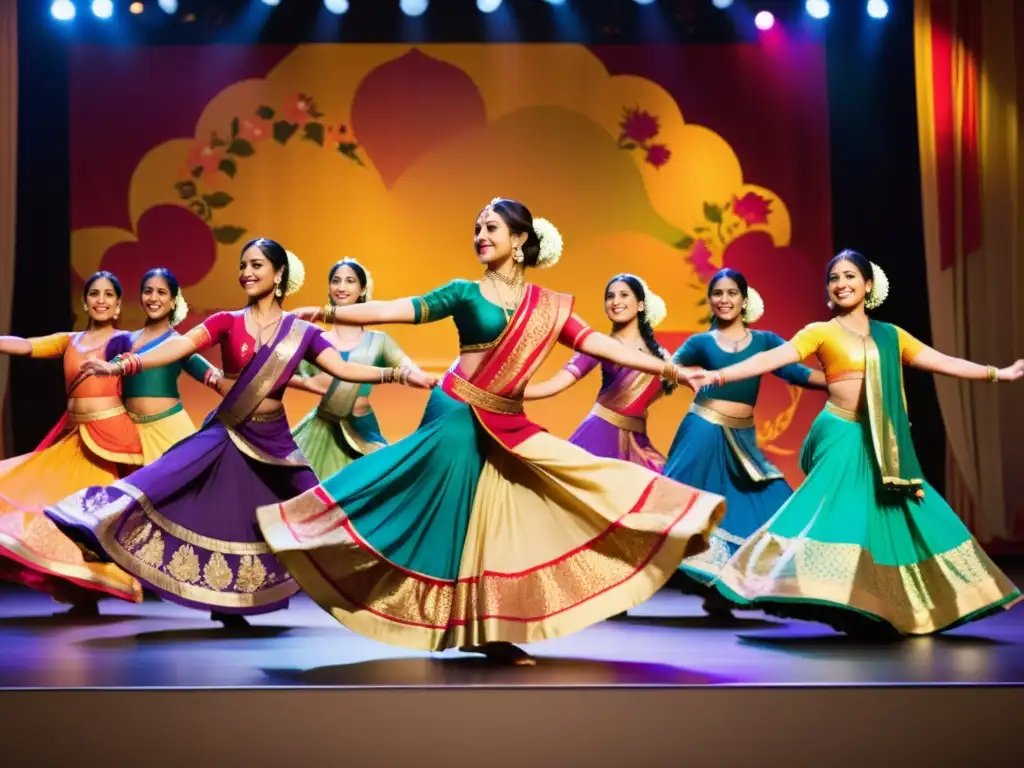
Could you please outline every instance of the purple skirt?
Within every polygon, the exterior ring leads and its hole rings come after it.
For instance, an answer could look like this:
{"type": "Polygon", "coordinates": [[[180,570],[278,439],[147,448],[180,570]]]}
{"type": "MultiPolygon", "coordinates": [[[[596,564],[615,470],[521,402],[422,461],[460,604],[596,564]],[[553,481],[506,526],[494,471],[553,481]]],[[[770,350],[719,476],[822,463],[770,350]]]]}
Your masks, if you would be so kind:
{"type": "Polygon", "coordinates": [[[284,464],[284,459],[298,451],[283,417],[265,422],[245,422],[237,430],[238,443],[220,422],[211,419],[203,429],[176,444],[158,460],[110,486],[92,486],[46,509],[47,515],[70,535],[100,548],[115,563],[166,599],[193,608],[227,613],[258,614],[285,608],[299,587],[262,539],[255,517],[257,507],[287,500],[317,485],[317,479],[309,467],[284,464]],[[267,463],[266,458],[278,457],[283,463],[267,463]]]}
{"type": "Polygon", "coordinates": [[[569,442],[586,450],[595,456],[618,459],[643,466],[661,474],[666,459],[654,446],[646,433],[633,431],[613,424],[596,414],[590,414],[580,425],[570,438],[569,442]]]}

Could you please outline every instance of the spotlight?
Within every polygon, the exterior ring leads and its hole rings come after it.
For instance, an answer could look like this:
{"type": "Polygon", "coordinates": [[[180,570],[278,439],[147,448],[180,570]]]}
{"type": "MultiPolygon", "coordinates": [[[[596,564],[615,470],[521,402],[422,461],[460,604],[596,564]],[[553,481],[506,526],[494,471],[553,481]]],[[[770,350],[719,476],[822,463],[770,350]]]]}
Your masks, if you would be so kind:
{"type": "Polygon", "coordinates": [[[867,4],[867,13],[873,18],[878,19],[882,19],[886,17],[889,10],[888,3],[884,0],[870,0],[867,4]]]}
{"type": "Polygon", "coordinates": [[[339,15],[346,13],[349,9],[349,0],[324,0],[324,5],[327,11],[334,14],[339,15]]]}
{"type": "Polygon", "coordinates": [[[728,8],[733,5],[733,0],[712,0],[712,3],[715,8],[724,10],[728,8]]]}
{"type": "Polygon", "coordinates": [[[178,8],[178,0],[158,0],[158,5],[161,10],[168,14],[173,14],[177,12],[178,8]]]}
{"type": "Polygon", "coordinates": [[[113,14],[113,4],[112,0],[93,0],[91,6],[92,12],[97,18],[104,19],[109,19],[113,14]]]}
{"type": "Polygon", "coordinates": [[[490,13],[495,11],[502,5],[502,0],[477,0],[477,6],[478,10],[484,13],[490,13]]]}
{"type": "Polygon", "coordinates": [[[824,19],[830,14],[830,3],[826,0],[806,0],[805,7],[807,13],[815,19],[824,19]]]}
{"type": "Polygon", "coordinates": [[[51,14],[53,18],[59,21],[70,21],[75,17],[76,11],[74,4],[69,0],[54,0],[51,5],[51,14]]]}
{"type": "Polygon", "coordinates": [[[279,5],[280,1],[281,0],[262,0],[263,3],[269,6],[275,6],[279,5]]]}
{"type": "Polygon", "coordinates": [[[652,4],[657,0],[634,0],[635,3],[639,5],[647,5],[652,4]]]}
{"type": "Polygon", "coordinates": [[[559,5],[564,4],[565,0],[545,0],[548,4],[555,5],[559,5]]]}
{"type": "Polygon", "coordinates": [[[755,24],[758,29],[762,31],[768,31],[775,25],[775,17],[770,11],[759,11],[755,17],[755,24]]]}
{"type": "Polygon", "coordinates": [[[129,7],[130,13],[137,15],[143,13],[144,9],[144,6],[142,2],[132,2],[129,7]]]}
{"type": "Polygon", "coordinates": [[[429,0],[400,0],[400,7],[403,13],[409,16],[418,16],[423,14],[427,9],[429,5],[429,0]]]}

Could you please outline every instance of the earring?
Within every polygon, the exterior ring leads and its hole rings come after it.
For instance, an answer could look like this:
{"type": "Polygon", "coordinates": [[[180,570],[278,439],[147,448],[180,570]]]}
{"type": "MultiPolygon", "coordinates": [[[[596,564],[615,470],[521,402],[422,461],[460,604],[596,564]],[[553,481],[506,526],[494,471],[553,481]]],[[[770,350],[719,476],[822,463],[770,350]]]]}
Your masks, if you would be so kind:
{"type": "Polygon", "coordinates": [[[276,278],[275,282],[276,288],[275,295],[279,298],[283,297],[283,292],[281,286],[281,280],[276,278]]]}
{"type": "Polygon", "coordinates": [[[525,258],[525,254],[524,253],[521,245],[517,245],[514,252],[514,260],[519,263],[523,262],[525,258]]]}
{"type": "Polygon", "coordinates": [[[834,304],[830,299],[827,303],[827,307],[830,311],[834,309],[834,304]]]}

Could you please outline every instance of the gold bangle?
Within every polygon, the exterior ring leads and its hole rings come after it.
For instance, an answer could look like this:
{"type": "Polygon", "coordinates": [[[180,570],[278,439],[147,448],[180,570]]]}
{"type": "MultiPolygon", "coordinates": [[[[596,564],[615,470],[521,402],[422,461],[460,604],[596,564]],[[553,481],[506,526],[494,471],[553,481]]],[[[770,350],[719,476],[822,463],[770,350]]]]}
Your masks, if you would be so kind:
{"type": "Polygon", "coordinates": [[[678,378],[676,368],[673,362],[669,361],[666,361],[663,367],[660,377],[662,381],[673,383],[678,383],[678,378]]]}
{"type": "Polygon", "coordinates": [[[999,371],[995,366],[989,365],[987,368],[987,377],[989,382],[994,383],[999,383],[999,371]]]}

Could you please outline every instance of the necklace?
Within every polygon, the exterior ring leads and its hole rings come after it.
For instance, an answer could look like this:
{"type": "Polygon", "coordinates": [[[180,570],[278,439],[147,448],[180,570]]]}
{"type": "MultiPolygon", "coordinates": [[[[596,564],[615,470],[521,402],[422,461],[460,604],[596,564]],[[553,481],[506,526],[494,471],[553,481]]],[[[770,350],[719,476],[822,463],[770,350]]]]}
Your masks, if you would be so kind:
{"type": "Polygon", "coordinates": [[[507,278],[499,273],[489,269],[485,271],[485,275],[491,279],[496,294],[501,301],[507,314],[511,315],[519,305],[521,299],[523,282],[518,278],[507,278]],[[498,280],[513,288],[516,292],[512,302],[508,302],[501,296],[501,292],[498,288],[498,280]]]}
{"type": "Polygon", "coordinates": [[[745,341],[749,338],[750,334],[749,329],[745,328],[745,332],[743,337],[736,341],[732,341],[722,336],[719,331],[715,331],[716,340],[722,341],[731,347],[730,351],[734,353],[738,352],[745,341]]]}
{"type": "MultiPolygon", "coordinates": [[[[264,332],[269,328],[274,328],[280,324],[284,316],[283,312],[275,319],[261,326],[259,321],[251,311],[247,310],[252,318],[258,329],[255,338],[256,344],[254,352],[262,347],[266,343],[263,338],[264,332]]],[[[274,331],[269,335],[271,340],[274,336],[274,331]]]]}
{"type": "Polygon", "coordinates": [[[838,316],[834,318],[838,325],[845,331],[859,338],[864,339],[868,338],[870,335],[870,333],[866,334],[861,333],[848,327],[842,322],[838,316]]]}
{"type": "Polygon", "coordinates": [[[511,278],[495,270],[487,269],[484,273],[493,279],[499,280],[509,286],[509,287],[516,288],[523,282],[522,272],[518,269],[511,278]]]}

